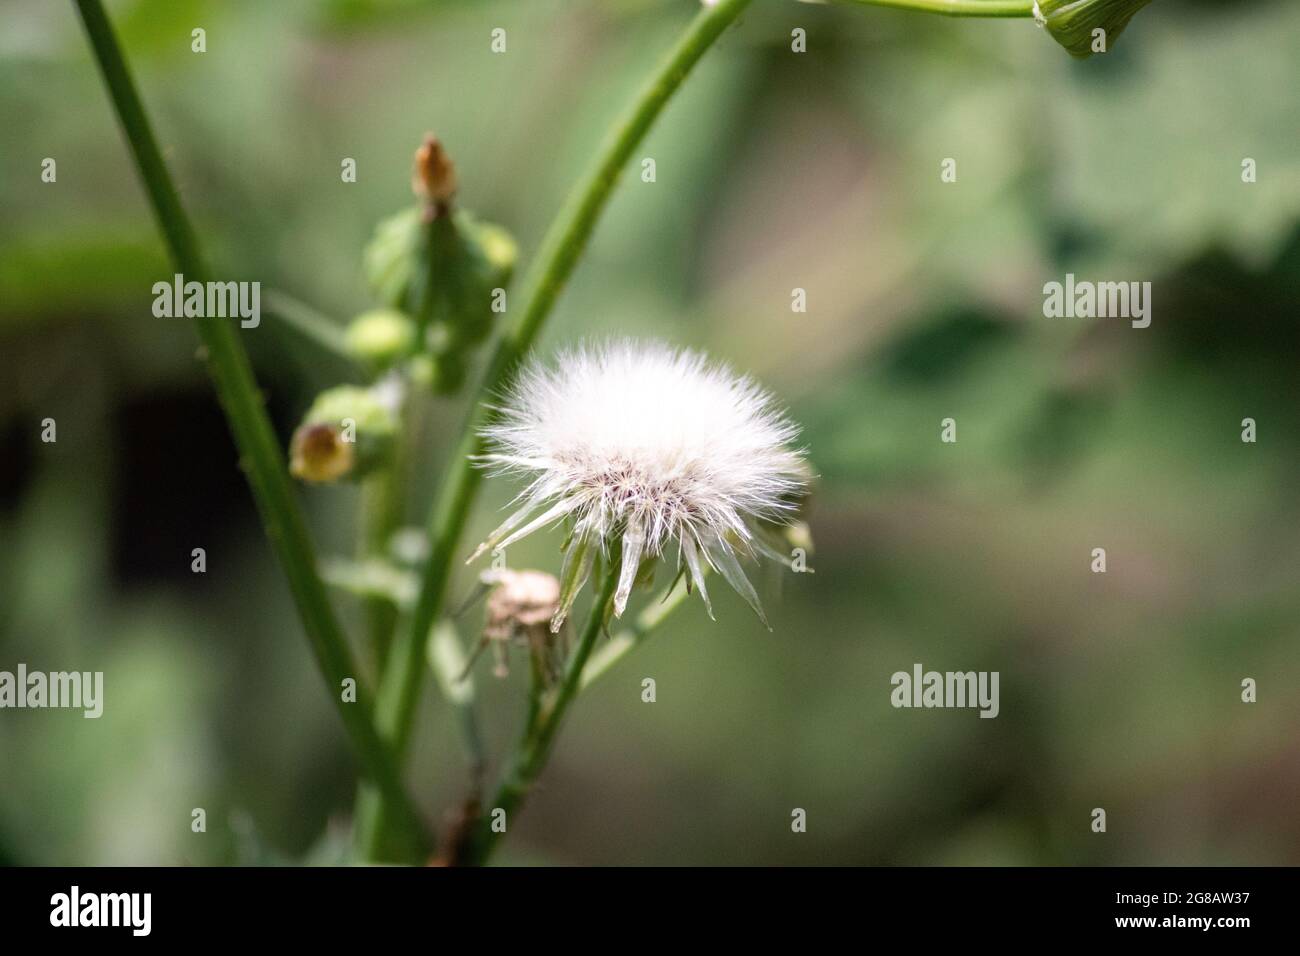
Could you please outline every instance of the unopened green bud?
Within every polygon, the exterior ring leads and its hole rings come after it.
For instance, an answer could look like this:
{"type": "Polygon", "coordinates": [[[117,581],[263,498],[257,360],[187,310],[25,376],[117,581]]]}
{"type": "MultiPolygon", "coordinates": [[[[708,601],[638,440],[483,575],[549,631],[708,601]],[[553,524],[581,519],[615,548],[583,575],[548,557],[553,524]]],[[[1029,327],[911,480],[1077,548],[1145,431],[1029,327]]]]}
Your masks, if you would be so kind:
{"type": "Polygon", "coordinates": [[[450,203],[456,179],[450,161],[436,140],[429,139],[417,154],[415,176],[418,205],[381,222],[365,254],[365,270],[373,291],[384,304],[412,316],[419,339],[418,346],[437,356],[465,352],[490,335],[494,314],[504,311],[504,289],[510,278],[518,251],[511,235],[501,227],[479,221],[474,215],[450,203]]]}
{"type": "Polygon", "coordinates": [[[371,367],[381,370],[390,366],[410,353],[414,347],[416,336],[415,325],[409,317],[395,309],[381,308],[363,312],[350,322],[345,333],[345,344],[350,353],[371,367]]]}
{"type": "Polygon", "coordinates": [[[1086,58],[1096,53],[1106,53],[1133,16],[1152,0],[1037,0],[1035,19],[1074,57],[1086,58]]]}
{"type": "Polygon", "coordinates": [[[381,221],[363,255],[363,268],[368,282],[378,299],[389,306],[403,310],[407,302],[413,274],[417,265],[416,248],[419,239],[420,223],[420,211],[412,207],[381,221]]]}
{"type": "Polygon", "coordinates": [[[491,333],[495,290],[504,288],[509,282],[516,256],[516,246],[508,232],[498,226],[480,222],[469,212],[458,209],[447,224],[434,223],[429,242],[429,286],[421,297],[425,315],[431,325],[442,324],[446,333],[439,333],[450,349],[459,350],[480,343],[491,333]]]}
{"type": "Polygon", "coordinates": [[[433,358],[426,354],[418,354],[411,359],[407,366],[407,374],[410,380],[415,386],[428,390],[432,389],[435,378],[435,364],[433,358]]]}
{"type": "Polygon", "coordinates": [[[385,387],[363,388],[352,386],[339,386],[320,393],[292,437],[290,449],[290,471],[296,478],[315,483],[336,481],[341,478],[359,478],[390,460],[398,426],[396,404],[385,387]]]}
{"type": "Polygon", "coordinates": [[[471,213],[459,209],[447,216],[425,221],[418,210],[407,210],[381,223],[366,253],[366,271],[375,294],[387,305],[413,317],[417,327],[425,329],[425,345],[458,350],[483,341],[491,331],[493,316],[502,309],[497,304],[512,273],[518,249],[511,235],[501,227],[478,221],[471,213]]]}

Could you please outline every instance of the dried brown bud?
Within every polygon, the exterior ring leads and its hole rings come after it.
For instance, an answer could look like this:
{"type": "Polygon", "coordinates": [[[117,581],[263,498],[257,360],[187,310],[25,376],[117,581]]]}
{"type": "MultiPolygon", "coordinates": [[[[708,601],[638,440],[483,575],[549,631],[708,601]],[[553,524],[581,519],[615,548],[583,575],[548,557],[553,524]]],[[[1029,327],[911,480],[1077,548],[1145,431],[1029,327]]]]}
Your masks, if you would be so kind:
{"type": "Polygon", "coordinates": [[[293,435],[290,452],[290,471],[294,477],[310,482],[331,482],[349,473],[355,464],[354,444],[345,442],[339,428],[329,423],[320,422],[302,425],[293,435]]]}
{"type": "Polygon", "coordinates": [[[487,600],[486,619],[480,648],[489,644],[493,647],[496,664],[493,672],[499,677],[507,676],[506,651],[511,643],[526,645],[542,667],[543,676],[549,679],[558,663],[556,641],[550,629],[550,623],[558,608],[560,587],[558,580],[552,575],[537,571],[517,571],[509,569],[492,569],[481,574],[481,582],[492,587],[487,600]]]}
{"type": "Polygon", "coordinates": [[[295,477],[311,483],[332,482],[344,477],[359,478],[390,460],[397,427],[397,410],[401,395],[389,384],[381,384],[370,388],[342,385],[325,390],[316,397],[293,436],[290,445],[290,472],[295,477]]]}
{"type": "Polygon", "coordinates": [[[424,141],[416,152],[411,186],[416,196],[438,207],[446,207],[457,190],[457,179],[454,165],[438,139],[431,134],[426,134],[424,141]]]}
{"type": "Polygon", "coordinates": [[[488,598],[485,634],[494,639],[506,639],[516,631],[549,624],[558,604],[559,582],[554,576],[538,571],[515,571],[503,569],[487,572],[497,585],[488,598]]]}

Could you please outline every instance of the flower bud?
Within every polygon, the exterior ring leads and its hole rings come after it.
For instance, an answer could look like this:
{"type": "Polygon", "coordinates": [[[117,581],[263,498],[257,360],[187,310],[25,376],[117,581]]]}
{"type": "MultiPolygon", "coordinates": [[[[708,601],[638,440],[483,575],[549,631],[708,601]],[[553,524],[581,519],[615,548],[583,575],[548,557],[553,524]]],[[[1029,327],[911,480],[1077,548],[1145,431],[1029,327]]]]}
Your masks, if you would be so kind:
{"type": "Polygon", "coordinates": [[[414,347],[416,334],[414,323],[404,314],[394,309],[380,308],[363,312],[350,322],[345,332],[345,344],[349,352],[367,365],[377,370],[384,370],[410,353],[414,347]]]}
{"type": "Polygon", "coordinates": [[[314,483],[332,482],[344,477],[358,479],[390,459],[397,430],[397,410],[391,396],[384,389],[339,386],[320,393],[292,437],[290,448],[290,472],[301,480],[314,483]]]}
{"type": "Polygon", "coordinates": [[[333,482],[346,475],[353,469],[355,462],[354,445],[342,441],[342,429],[329,423],[301,424],[293,435],[290,451],[290,473],[301,480],[313,483],[333,482]]]}
{"type": "Polygon", "coordinates": [[[407,210],[381,223],[365,255],[365,269],[373,290],[384,304],[410,315],[427,336],[432,332],[444,349],[459,350],[481,342],[491,331],[495,290],[506,286],[512,273],[517,251],[513,238],[501,227],[481,222],[464,209],[447,216],[424,221],[417,210],[407,210]]]}
{"type": "Polygon", "coordinates": [[[417,197],[436,206],[447,206],[457,189],[457,179],[454,165],[439,141],[432,133],[427,133],[423,142],[416,152],[412,178],[412,188],[417,197]]]}
{"type": "Polygon", "coordinates": [[[480,343],[490,334],[494,313],[492,308],[494,289],[505,287],[513,270],[516,254],[515,242],[505,230],[497,226],[479,222],[469,211],[457,210],[452,216],[435,220],[428,225],[417,246],[417,255],[423,267],[415,272],[408,294],[409,307],[416,319],[444,345],[444,350],[458,351],[480,343]]]}
{"type": "Polygon", "coordinates": [[[441,392],[457,389],[464,375],[456,375],[470,349],[490,335],[497,289],[504,288],[511,276],[517,252],[513,238],[501,227],[481,222],[466,210],[450,207],[450,196],[455,187],[455,175],[449,159],[437,141],[429,137],[417,153],[413,183],[422,203],[381,222],[365,254],[365,271],[373,291],[384,304],[410,316],[414,322],[418,348],[428,352],[444,370],[433,378],[441,392]]]}
{"type": "Polygon", "coordinates": [[[1086,58],[1095,53],[1108,51],[1131,18],[1152,0],[1038,0],[1034,17],[1073,57],[1086,58]]]}

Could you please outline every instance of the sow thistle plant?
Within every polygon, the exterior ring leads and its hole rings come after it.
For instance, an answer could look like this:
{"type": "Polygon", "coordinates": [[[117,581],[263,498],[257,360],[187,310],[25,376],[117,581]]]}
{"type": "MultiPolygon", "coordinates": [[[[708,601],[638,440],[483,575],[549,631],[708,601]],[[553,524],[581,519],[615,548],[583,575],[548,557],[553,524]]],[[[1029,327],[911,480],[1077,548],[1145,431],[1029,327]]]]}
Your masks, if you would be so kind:
{"type": "MultiPolygon", "coordinates": [[[[196,319],[205,357],[270,541],[288,579],[312,651],[361,765],[355,827],[357,859],[472,864],[486,862],[546,766],[559,727],[577,693],[657,628],[688,594],[697,593],[712,618],[707,577],[718,574],[768,623],[745,567],[762,557],[783,561],[811,546],[802,516],[811,476],[793,424],[759,384],[694,351],[619,339],[563,350],[549,363],[531,350],[636,147],[699,59],[748,6],[750,0],[707,0],[617,122],[552,224],[508,310],[505,299],[518,252],[510,234],[459,205],[460,173],[443,144],[430,135],[415,152],[412,206],[380,223],[363,259],[374,303],[343,329],[303,318],[312,311],[279,294],[281,320],[346,358],[362,379],[326,389],[312,402],[285,449],[271,428],[237,328],[218,318],[196,319]],[[477,648],[494,647],[497,673],[504,673],[509,646],[528,648],[531,673],[523,729],[491,797],[480,791],[485,755],[477,726],[472,674],[477,655],[465,652],[466,613],[449,613],[446,604],[453,568],[493,551],[493,566],[480,574],[477,596],[489,598],[477,648]],[[439,841],[411,799],[402,775],[424,677],[430,670],[458,721],[470,768],[468,790],[439,841]],[[449,460],[422,535],[403,527],[407,490],[431,477],[409,474],[420,408],[461,394],[474,367],[483,369],[456,451],[449,460]],[[317,557],[291,479],[314,484],[360,482],[362,519],[358,557],[322,563],[317,557]],[[483,478],[522,484],[505,521],[472,553],[461,539],[483,478]],[[333,584],[362,597],[373,660],[367,674],[360,666],[326,591],[321,566],[333,584]],[[519,570],[500,564],[504,548],[551,527],[561,541],[555,568],[519,570]],[[648,591],[661,562],[675,570],[660,600],[649,600],[597,649],[638,591],[648,591]],[[580,594],[592,580],[590,610],[579,628],[568,623],[580,594]]],[[[100,0],[74,0],[177,271],[199,282],[209,273],[100,0]]],[[[842,0],[953,16],[1033,18],[1068,52],[1081,58],[1105,51],[1147,0],[842,0]]]]}

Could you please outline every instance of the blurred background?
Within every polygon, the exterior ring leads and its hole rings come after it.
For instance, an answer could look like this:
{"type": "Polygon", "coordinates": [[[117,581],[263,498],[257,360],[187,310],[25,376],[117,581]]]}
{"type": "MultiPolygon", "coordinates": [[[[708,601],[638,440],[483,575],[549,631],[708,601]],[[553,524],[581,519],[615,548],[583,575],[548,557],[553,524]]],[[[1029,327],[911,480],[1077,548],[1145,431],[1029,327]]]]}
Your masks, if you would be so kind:
{"type": "MultiPolygon", "coordinates": [[[[1139,14],[1108,55],[1075,62],[1031,22],[954,20],[896,11],[760,0],[704,60],[637,154],[657,160],[654,184],[629,169],[541,340],[543,353],[585,336],[632,333],[703,348],[760,377],[800,420],[820,480],[811,513],[816,575],[761,575],[771,634],[732,593],[716,587],[717,624],[695,600],[577,702],[539,790],[504,843],[501,862],[560,864],[1300,864],[1300,380],[1300,154],[1296,138],[1300,5],[1160,1],[1139,14]],[[1002,712],[892,709],[890,675],[920,662],[929,670],[999,670],[1002,712]],[[1042,285],[1065,277],[1153,282],[1153,323],[1042,317],[1042,285]],[[958,443],[939,442],[942,418],[957,419],[958,443]],[[1092,808],[1107,809],[1108,833],[1090,832],[1092,808]],[[1108,573],[1089,571],[1094,547],[1107,548],[1108,573]],[[656,678],[658,703],[641,703],[642,678],[656,678]],[[1240,702],[1244,677],[1258,681],[1258,703],[1240,702]],[[1258,421],[1258,443],[1240,441],[1244,417],[1258,421]],[[806,29],[808,53],[790,52],[793,28],[806,29]],[[807,834],[790,832],[794,807],[807,810],[807,834]],[[958,182],[940,183],[944,158],[957,159],[958,182]],[[807,290],[807,313],[791,313],[793,288],[807,290]],[[1258,182],[1242,183],[1243,158],[1257,161],[1258,182]]],[[[153,318],[151,285],[172,272],[71,4],[8,0],[0,19],[0,669],[104,670],[106,707],[99,721],[72,711],[0,711],[0,862],[11,864],[195,864],[346,860],[355,768],[266,541],[186,321],[153,318]],[[190,550],[207,548],[207,574],[190,573],[190,550]],[[40,182],[42,158],[57,158],[57,184],[40,182]],[[57,444],[39,441],[44,417],[57,419],[57,444]],[[207,810],[208,833],[190,832],[193,807],[207,810]]],[[[699,5],[691,0],[530,0],[526,2],[125,0],[108,4],[166,154],[217,274],[283,290],[342,322],[370,305],[360,255],[378,220],[410,204],[411,154],[427,129],[438,133],[457,162],[463,205],[515,232],[524,265],[606,128],[699,5]],[[492,28],[507,29],[508,53],[489,52],[492,28]],[[341,158],[356,158],[358,182],[340,182],[341,158]],[[190,30],[207,30],[207,53],[190,52],[190,30]]],[[[268,318],[243,335],[284,442],[314,395],[341,377],[331,361],[268,318]]],[[[466,774],[451,713],[426,681],[408,781],[433,820],[465,793],[466,774]]],[[[419,525],[466,408],[463,393],[430,415],[407,521],[419,525]]],[[[527,668],[520,656],[507,681],[476,672],[487,742],[499,757],[521,721],[527,668]]],[[[322,553],[352,553],[356,489],[302,490],[322,553]]],[[[464,543],[481,539],[514,489],[495,483],[481,499],[464,543]]],[[[511,564],[557,570],[556,534],[511,548],[511,564]]],[[[356,600],[337,594],[339,612],[356,624],[356,600]]],[[[468,568],[452,584],[452,601],[472,587],[468,568]]]]}

